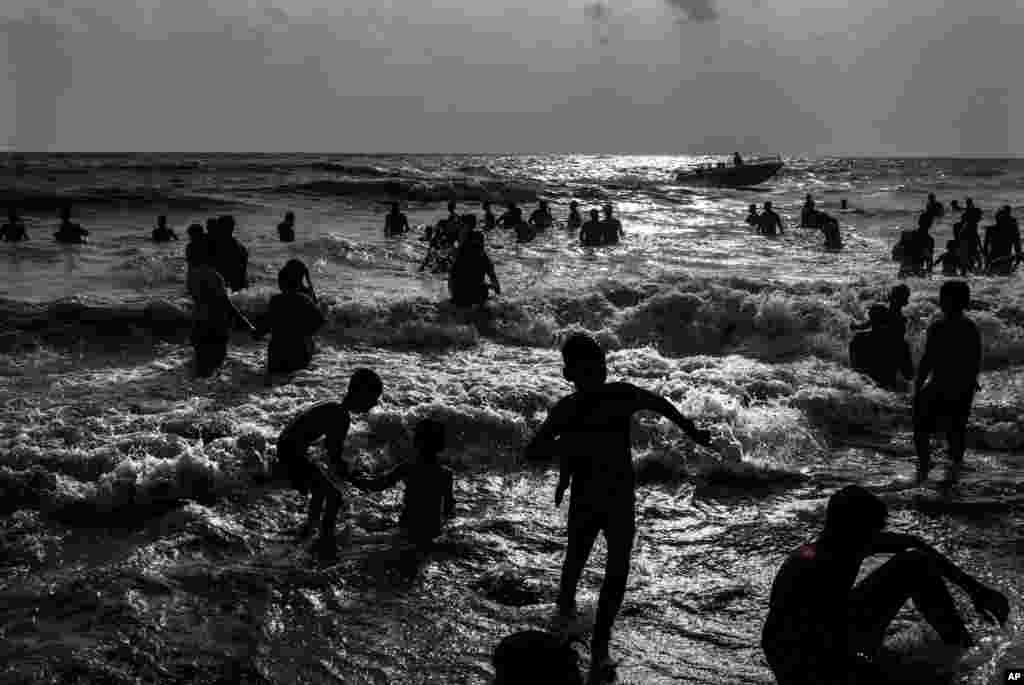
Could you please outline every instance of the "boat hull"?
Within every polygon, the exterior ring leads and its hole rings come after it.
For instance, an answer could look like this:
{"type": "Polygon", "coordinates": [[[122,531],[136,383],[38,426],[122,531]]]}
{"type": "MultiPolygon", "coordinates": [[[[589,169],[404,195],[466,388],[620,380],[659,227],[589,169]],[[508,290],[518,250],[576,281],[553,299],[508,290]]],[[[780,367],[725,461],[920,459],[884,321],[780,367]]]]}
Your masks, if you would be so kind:
{"type": "Polygon", "coordinates": [[[693,185],[727,187],[744,187],[757,185],[766,181],[775,175],[785,165],[781,162],[771,162],[769,163],[757,163],[710,169],[700,174],[693,172],[682,172],[677,175],[677,183],[684,185],[693,185]]]}

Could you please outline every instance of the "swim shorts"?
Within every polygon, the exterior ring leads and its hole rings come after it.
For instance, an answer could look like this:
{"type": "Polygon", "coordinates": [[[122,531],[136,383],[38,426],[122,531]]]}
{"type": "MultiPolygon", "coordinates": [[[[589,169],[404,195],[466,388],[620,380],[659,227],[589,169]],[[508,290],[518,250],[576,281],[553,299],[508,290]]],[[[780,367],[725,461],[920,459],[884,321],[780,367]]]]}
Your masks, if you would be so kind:
{"type": "Polygon", "coordinates": [[[287,438],[277,440],[277,456],[273,472],[273,478],[278,479],[288,480],[297,491],[304,495],[310,491],[315,474],[315,467],[310,463],[306,454],[306,449],[296,442],[287,438]]]}
{"type": "Polygon", "coordinates": [[[914,426],[916,431],[925,432],[935,432],[943,428],[948,431],[959,432],[966,430],[974,395],[974,389],[965,391],[943,387],[930,383],[923,387],[914,405],[914,426]]]}

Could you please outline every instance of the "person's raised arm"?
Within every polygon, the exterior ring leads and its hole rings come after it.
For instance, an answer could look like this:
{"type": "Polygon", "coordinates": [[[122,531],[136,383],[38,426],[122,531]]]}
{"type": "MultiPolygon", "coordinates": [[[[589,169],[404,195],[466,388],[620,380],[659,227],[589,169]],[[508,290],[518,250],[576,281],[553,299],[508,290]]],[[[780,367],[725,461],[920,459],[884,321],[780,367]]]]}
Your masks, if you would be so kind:
{"type": "Polygon", "coordinates": [[[695,442],[705,446],[710,444],[710,431],[697,428],[695,423],[681,414],[672,403],[659,395],[641,388],[636,388],[636,394],[637,410],[646,410],[658,413],[672,421],[681,429],[695,442]]]}

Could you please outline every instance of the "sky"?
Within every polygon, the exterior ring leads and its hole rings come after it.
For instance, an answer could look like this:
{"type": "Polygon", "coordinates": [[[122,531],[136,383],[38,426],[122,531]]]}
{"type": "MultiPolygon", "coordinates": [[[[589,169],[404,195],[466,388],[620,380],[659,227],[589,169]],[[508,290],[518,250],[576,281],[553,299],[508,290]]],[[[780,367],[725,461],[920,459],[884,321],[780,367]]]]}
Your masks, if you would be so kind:
{"type": "Polygon", "coordinates": [[[777,153],[797,155],[1024,155],[1024,91],[1019,71],[1024,63],[1024,5],[1015,0],[859,0],[519,0],[515,3],[490,0],[145,0],[6,0],[0,7],[0,102],[14,104],[0,108],[0,147],[24,151],[506,152],[687,153],[777,153]]]}

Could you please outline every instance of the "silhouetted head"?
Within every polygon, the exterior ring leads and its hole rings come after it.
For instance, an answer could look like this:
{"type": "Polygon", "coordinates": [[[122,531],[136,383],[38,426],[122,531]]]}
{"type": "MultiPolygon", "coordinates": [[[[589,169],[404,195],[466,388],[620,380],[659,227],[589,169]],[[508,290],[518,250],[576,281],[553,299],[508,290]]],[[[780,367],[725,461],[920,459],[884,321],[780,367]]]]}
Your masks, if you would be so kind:
{"type": "Polygon", "coordinates": [[[768,201],[764,202],[764,209],[769,211],[772,210],[772,206],[773,206],[771,201],[768,201]]]}
{"type": "Polygon", "coordinates": [[[951,201],[950,205],[953,210],[957,210],[960,209],[959,201],[955,199],[951,201]]]}
{"type": "Polygon", "coordinates": [[[400,203],[396,202],[392,202],[391,205],[391,212],[394,214],[399,214],[400,212],[400,203]]]}
{"type": "Polygon", "coordinates": [[[534,630],[528,630],[504,637],[494,651],[492,660],[495,671],[494,685],[582,685],[584,681],[579,669],[578,656],[568,643],[553,634],[534,630]]]}
{"type": "Polygon", "coordinates": [[[1012,207],[1009,205],[1004,205],[1000,210],[1003,216],[1008,218],[1012,217],[1012,207]]]}
{"type": "Polygon", "coordinates": [[[236,226],[235,218],[231,215],[225,215],[220,218],[219,222],[221,230],[224,235],[232,235],[236,226]]]}
{"type": "Polygon", "coordinates": [[[970,301],[970,290],[968,284],[963,281],[947,281],[941,286],[939,295],[940,307],[946,316],[956,316],[961,314],[968,308],[970,301]]]}
{"type": "Polygon", "coordinates": [[[462,216],[462,221],[463,225],[470,229],[476,228],[477,222],[477,218],[474,214],[470,213],[462,216]]]}
{"type": "Polygon", "coordinates": [[[946,244],[946,249],[951,252],[952,251],[956,249],[956,244],[957,246],[956,240],[948,240],[946,244]]]}
{"type": "Polygon", "coordinates": [[[296,259],[291,259],[279,270],[278,280],[279,286],[282,292],[295,292],[302,288],[304,277],[308,274],[308,270],[304,263],[296,259]]]}
{"type": "Polygon", "coordinates": [[[508,205],[508,210],[511,211],[513,210],[518,209],[517,203],[515,202],[510,202],[508,205]]]}
{"type": "Polygon", "coordinates": [[[612,216],[613,211],[613,207],[611,203],[606,203],[602,208],[604,215],[609,218],[612,216]]]}
{"type": "Polygon", "coordinates": [[[931,203],[935,203],[936,201],[936,197],[934,193],[929,193],[928,196],[928,202],[931,203]]]}
{"type": "Polygon", "coordinates": [[[885,327],[888,321],[888,310],[884,305],[878,304],[873,304],[869,309],[869,318],[872,328],[880,328],[885,327]]]}
{"type": "Polygon", "coordinates": [[[973,207],[974,206],[973,199],[971,198],[965,198],[965,206],[969,208],[973,207]]]}
{"type": "Polygon", "coordinates": [[[592,221],[598,221],[599,219],[600,214],[599,210],[596,209],[592,209],[589,211],[589,215],[592,221]]]}
{"type": "Polygon", "coordinates": [[[383,390],[383,385],[379,375],[369,369],[361,368],[356,370],[350,378],[346,399],[346,403],[354,412],[368,412],[378,403],[383,390]]]}
{"type": "Polygon", "coordinates": [[[213,236],[218,233],[218,218],[208,218],[205,225],[206,231],[208,235],[213,236]]]}
{"type": "Polygon", "coordinates": [[[485,247],[485,241],[483,233],[479,231],[474,230],[470,232],[466,238],[466,244],[465,246],[468,250],[479,253],[484,251],[485,247]]]}
{"type": "Polygon", "coordinates": [[[66,205],[61,208],[60,213],[60,217],[62,221],[69,221],[71,214],[71,209],[70,205],[66,205]]]}
{"type": "Polygon", "coordinates": [[[417,423],[414,432],[414,444],[421,461],[430,462],[436,462],[437,455],[444,450],[446,443],[446,433],[444,424],[436,420],[430,419],[423,419],[417,423]]]}
{"type": "Polygon", "coordinates": [[[193,223],[188,227],[187,232],[188,235],[191,240],[196,240],[204,236],[204,229],[202,225],[198,223],[193,223]]]}
{"type": "Polygon", "coordinates": [[[167,219],[166,215],[160,215],[157,219],[157,223],[159,228],[165,228],[167,223],[167,219]]]}
{"type": "Polygon", "coordinates": [[[813,201],[812,195],[808,193],[805,197],[805,202],[808,203],[812,203],[813,201]]]}
{"type": "Polygon", "coordinates": [[[574,209],[578,208],[579,204],[577,201],[573,200],[569,202],[569,208],[574,209]]]}
{"type": "Polygon", "coordinates": [[[930,212],[926,211],[919,216],[918,221],[918,230],[926,231],[930,229],[933,223],[933,216],[930,212]]]}
{"type": "Polygon", "coordinates": [[[562,353],[564,366],[563,371],[563,377],[581,390],[593,389],[603,385],[607,377],[607,368],[604,352],[596,341],[588,335],[578,333],[570,336],[563,346],[562,353]]]}
{"type": "Polygon", "coordinates": [[[889,295],[889,302],[893,305],[899,307],[903,307],[909,302],[910,294],[910,288],[905,284],[898,284],[891,289],[889,295]]]}
{"type": "Polygon", "coordinates": [[[748,210],[751,214],[756,213],[757,209],[757,205],[755,204],[750,204],[748,210]]]}
{"type": "Polygon", "coordinates": [[[549,205],[547,201],[545,200],[539,200],[538,204],[538,208],[542,210],[547,210],[549,205]]]}
{"type": "Polygon", "coordinates": [[[486,212],[490,210],[491,208],[491,202],[488,200],[484,200],[481,204],[482,210],[486,212]]]}
{"type": "Polygon", "coordinates": [[[825,526],[823,536],[832,540],[851,552],[861,552],[876,534],[882,531],[886,524],[888,512],[885,503],[880,499],[862,487],[854,485],[843,488],[831,496],[827,505],[825,526]]]}

